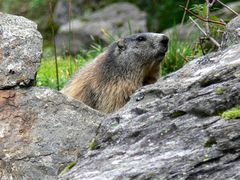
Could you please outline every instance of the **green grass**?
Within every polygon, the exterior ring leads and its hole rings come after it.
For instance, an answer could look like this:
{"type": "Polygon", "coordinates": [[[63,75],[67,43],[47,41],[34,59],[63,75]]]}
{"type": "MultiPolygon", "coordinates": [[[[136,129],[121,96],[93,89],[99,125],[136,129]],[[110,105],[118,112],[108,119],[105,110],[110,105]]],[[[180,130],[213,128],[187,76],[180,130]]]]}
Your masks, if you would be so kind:
{"type": "Polygon", "coordinates": [[[60,177],[64,175],[65,174],[74,167],[77,163],[78,162],[73,161],[75,162],[72,162],[65,167],[64,170],[63,169],[59,175],[60,177]]]}
{"type": "MultiPolygon", "coordinates": [[[[99,45],[96,44],[92,46],[91,50],[87,51],[82,51],[75,57],[70,56],[62,57],[58,57],[58,64],[59,84],[59,89],[63,88],[64,84],[73,76],[76,71],[88,61],[93,59],[98,55],[103,52],[104,48],[99,45]]],[[[40,68],[37,74],[37,86],[47,86],[51,88],[57,89],[57,85],[56,70],[54,56],[53,56],[51,48],[48,48],[44,50],[40,68]]]]}
{"type": "Polygon", "coordinates": [[[96,138],[93,138],[90,143],[89,145],[89,149],[92,150],[96,150],[97,148],[97,142],[96,138]]]}
{"type": "Polygon", "coordinates": [[[234,119],[239,119],[240,117],[240,106],[236,106],[238,107],[235,107],[222,113],[222,117],[227,120],[234,119]]]}
{"type": "MultiPolygon", "coordinates": [[[[175,32],[170,40],[169,45],[168,51],[164,60],[161,66],[161,75],[164,76],[179,69],[185,65],[183,64],[185,64],[191,60],[198,57],[202,55],[200,48],[197,43],[193,44],[192,44],[188,42],[183,42],[178,39],[178,35],[177,32],[175,32]]],[[[197,42],[196,38],[195,40],[194,38],[193,42],[197,42]]]]}
{"type": "MultiPolygon", "coordinates": [[[[37,86],[47,86],[51,88],[57,89],[57,84],[56,73],[54,57],[49,59],[44,59],[42,60],[40,68],[37,75],[37,86]]],[[[62,88],[67,81],[74,73],[78,68],[86,63],[86,60],[84,59],[77,59],[70,57],[69,56],[70,60],[63,58],[59,58],[58,61],[58,65],[59,81],[59,85],[60,89],[62,88]]]]}
{"type": "MultiPolygon", "coordinates": [[[[169,49],[164,61],[161,66],[161,75],[164,76],[181,68],[185,64],[192,59],[196,57],[201,55],[199,48],[188,43],[184,43],[179,41],[176,37],[172,38],[169,45],[169,49]]],[[[94,59],[97,56],[104,51],[104,47],[98,44],[94,44],[91,49],[92,50],[86,51],[82,51],[75,57],[68,56],[66,57],[58,57],[58,63],[59,85],[60,90],[64,85],[80,67],[90,60],[94,59]]],[[[37,75],[37,86],[47,86],[51,88],[57,89],[57,84],[56,71],[54,59],[53,49],[49,48],[45,48],[43,53],[43,57],[40,69],[37,75]]]]}

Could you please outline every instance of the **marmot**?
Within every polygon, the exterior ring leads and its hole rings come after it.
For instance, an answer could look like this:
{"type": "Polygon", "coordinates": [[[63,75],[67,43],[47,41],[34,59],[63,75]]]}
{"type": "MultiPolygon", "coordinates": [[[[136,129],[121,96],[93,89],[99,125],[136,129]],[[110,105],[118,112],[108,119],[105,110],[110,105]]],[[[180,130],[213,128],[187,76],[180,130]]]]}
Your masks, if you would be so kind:
{"type": "Polygon", "coordinates": [[[130,97],[136,90],[142,86],[156,82],[159,77],[160,63],[163,59],[167,50],[168,44],[168,37],[163,34],[153,33],[139,33],[122,38],[108,47],[108,49],[83,68],[79,70],[61,92],[66,95],[74,98],[84,103],[93,108],[103,112],[109,113],[119,109],[128,101],[130,97]]]}

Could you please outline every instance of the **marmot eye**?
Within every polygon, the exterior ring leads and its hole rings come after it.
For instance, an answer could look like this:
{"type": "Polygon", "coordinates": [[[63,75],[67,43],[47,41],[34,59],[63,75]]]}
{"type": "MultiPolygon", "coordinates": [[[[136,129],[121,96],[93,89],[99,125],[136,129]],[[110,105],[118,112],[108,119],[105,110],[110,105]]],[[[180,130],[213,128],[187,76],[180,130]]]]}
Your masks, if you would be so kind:
{"type": "Polygon", "coordinates": [[[138,38],[137,36],[137,41],[145,41],[146,39],[147,38],[143,36],[139,36],[138,38]]]}

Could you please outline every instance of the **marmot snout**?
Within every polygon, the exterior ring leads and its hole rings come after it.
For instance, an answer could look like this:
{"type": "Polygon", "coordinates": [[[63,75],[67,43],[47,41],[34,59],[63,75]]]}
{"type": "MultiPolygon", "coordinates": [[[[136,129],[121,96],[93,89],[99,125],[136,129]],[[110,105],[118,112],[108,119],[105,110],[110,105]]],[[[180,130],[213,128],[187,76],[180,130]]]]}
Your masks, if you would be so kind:
{"type": "Polygon", "coordinates": [[[66,85],[62,91],[65,95],[70,96],[83,102],[93,108],[105,112],[112,112],[122,107],[129,99],[133,92],[142,86],[156,82],[159,77],[160,63],[163,59],[167,50],[168,44],[168,37],[162,34],[152,33],[139,33],[120,39],[109,46],[109,48],[102,54],[83,68],[79,70],[70,82],[66,85]]]}

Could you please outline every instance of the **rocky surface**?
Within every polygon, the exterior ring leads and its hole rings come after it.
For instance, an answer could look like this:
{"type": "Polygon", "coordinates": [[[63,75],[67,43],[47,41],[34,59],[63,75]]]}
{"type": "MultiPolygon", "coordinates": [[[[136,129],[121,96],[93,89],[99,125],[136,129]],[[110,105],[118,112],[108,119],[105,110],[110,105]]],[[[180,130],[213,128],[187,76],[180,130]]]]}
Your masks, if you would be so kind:
{"type": "Polygon", "coordinates": [[[221,46],[223,47],[221,48],[225,48],[230,46],[236,44],[240,43],[240,16],[238,16],[233,19],[227,24],[225,33],[224,33],[221,46]]]}
{"type": "Polygon", "coordinates": [[[92,151],[88,151],[83,157],[79,159],[79,163],[69,172],[62,179],[131,179],[219,179],[240,179],[240,123],[239,119],[226,120],[219,116],[220,112],[240,104],[240,44],[228,49],[193,60],[178,71],[166,77],[161,78],[158,82],[152,85],[144,87],[134,94],[128,104],[119,111],[105,119],[102,124],[97,135],[98,149],[92,151]]]}
{"type": "Polygon", "coordinates": [[[0,120],[0,180],[52,179],[56,179],[58,174],[70,163],[77,160],[81,155],[83,150],[87,149],[99,125],[102,114],[92,109],[81,103],[68,98],[63,95],[59,92],[45,88],[29,87],[35,79],[35,75],[40,64],[40,60],[42,44],[42,37],[36,29],[36,24],[24,18],[0,13],[0,90],[0,120]]]}
{"type": "Polygon", "coordinates": [[[72,20],[70,23],[65,24],[61,26],[56,37],[56,44],[59,52],[66,52],[69,48],[70,44],[70,53],[77,54],[81,48],[89,48],[93,42],[92,37],[102,40],[109,43],[111,40],[104,31],[109,33],[111,35],[116,38],[116,35],[124,36],[130,34],[130,28],[132,32],[147,32],[146,23],[146,13],[139,10],[136,6],[129,3],[125,3],[115,3],[108,6],[104,8],[99,10],[88,16],[76,19],[72,20]]]}
{"type": "Polygon", "coordinates": [[[91,140],[94,136],[102,115],[99,113],[76,101],[67,98],[59,92],[45,88],[33,88],[25,90],[1,90],[0,94],[0,174],[1,180],[10,179],[34,179],[37,177],[40,179],[53,179],[70,163],[77,160],[84,149],[88,148],[91,140]]]}
{"type": "Polygon", "coordinates": [[[3,89],[7,87],[12,87],[17,85],[26,86],[34,83],[36,72],[40,65],[40,58],[42,50],[42,38],[41,34],[37,30],[37,25],[33,22],[25,18],[6,14],[0,12],[0,74],[0,89],[3,89]]]}

